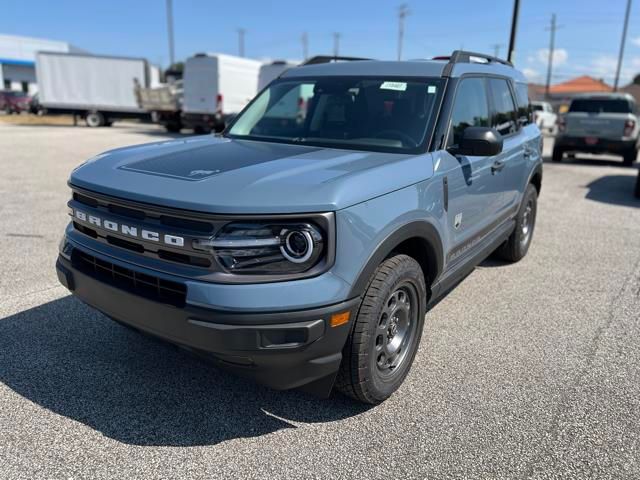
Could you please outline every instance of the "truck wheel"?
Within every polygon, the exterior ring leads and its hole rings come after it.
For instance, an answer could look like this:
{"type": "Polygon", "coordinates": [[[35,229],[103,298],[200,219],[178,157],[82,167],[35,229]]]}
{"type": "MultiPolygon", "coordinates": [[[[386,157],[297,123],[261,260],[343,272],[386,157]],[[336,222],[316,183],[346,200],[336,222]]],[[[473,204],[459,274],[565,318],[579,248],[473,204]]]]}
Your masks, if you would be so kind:
{"type": "Polygon", "coordinates": [[[527,253],[532,240],[535,224],[537,209],[537,191],[534,185],[529,184],[525,192],[520,208],[516,217],[516,228],[506,241],[496,252],[499,257],[510,262],[516,262],[522,259],[527,253]]]}
{"type": "Polygon", "coordinates": [[[638,151],[634,148],[632,148],[624,153],[623,158],[623,164],[626,166],[631,166],[635,161],[638,155],[638,151]]]}
{"type": "Polygon", "coordinates": [[[561,147],[554,147],[552,155],[552,161],[555,162],[561,162],[563,157],[564,151],[561,147]]]}
{"type": "Polygon", "coordinates": [[[95,111],[91,112],[88,112],[85,117],[85,122],[88,127],[94,128],[102,126],[105,124],[105,119],[102,113],[95,111]]]}
{"type": "Polygon", "coordinates": [[[343,359],[336,382],[336,388],[348,396],[365,403],[377,404],[385,400],[399,388],[408,373],[415,356],[422,332],[426,307],[426,288],[422,269],[414,259],[406,255],[395,255],[382,263],[376,271],[364,297],[343,352],[343,359]]]}
{"type": "Polygon", "coordinates": [[[178,123],[169,123],[165,125],[165,128],[167,132],[175,133],[179,133],[181,129],[181,125],[178,123]]]}

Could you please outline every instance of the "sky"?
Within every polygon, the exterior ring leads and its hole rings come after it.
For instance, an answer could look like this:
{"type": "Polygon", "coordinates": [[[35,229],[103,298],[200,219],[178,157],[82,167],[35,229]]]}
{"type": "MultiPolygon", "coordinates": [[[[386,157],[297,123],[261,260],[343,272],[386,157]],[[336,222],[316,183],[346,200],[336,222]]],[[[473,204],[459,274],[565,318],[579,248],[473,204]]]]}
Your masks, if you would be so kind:
{"type": "MultiPolygon", "coordinates": [[[[236,0],[232,2],[215,0],[173,0],[176,59],[182,60],[198,52],[215,52],[238,54],[238,28],[246,29],[245,55],[257,59],[301,59],[303,55],[301,36],[307,32],[310,55],[333,53],[334,32],[340,33],[339,54],[385,59],[396,59],[398,44],[398,8],[402,1],[298,0],[236,0]]],[[[169,62],[165,0],[112,0],[106,1],[52,0],[0,0],[0,34],[12,34],[66,41],[91,53],[143,57],[165,67],[169,62]]],[[[549,41],[549,26],[552,13],[557,14],[556,48],[552,84],[585,74],[613,83],[627,0],[521,0],[515,63],[533,82],[545,83],[549,41]]],[[[404,0],[410,12],[405,21],[404,59],[423,58],[449,54],[459,48],[493,54],[498,44],[500,56],[506,56],[514,0],[471,1],[404,0]]],[[[636,1],[632,7],[621,81],[624,85],[640,72],[640,1],[636,1]]]]}

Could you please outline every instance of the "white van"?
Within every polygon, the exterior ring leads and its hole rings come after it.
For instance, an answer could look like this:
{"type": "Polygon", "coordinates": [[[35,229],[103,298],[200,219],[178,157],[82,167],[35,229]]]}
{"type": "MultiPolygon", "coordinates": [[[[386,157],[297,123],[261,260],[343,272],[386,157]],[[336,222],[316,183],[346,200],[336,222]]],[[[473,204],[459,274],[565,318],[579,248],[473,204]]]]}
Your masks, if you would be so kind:
{"type": "Polygon", "coordinates": [[[297,63],[290,62],[282,60],[278,60],[270,63],[263,64],[260,69],[259,73],[258,86],[258,91],[260,91],[265,87],[273,80],[277,78],[281,73],[290,68],[294,67],[298,65],[297,63]]]}
{"type": "Polygon", "coordinates": [[[219,131],[224,128],[226,120],[240,112],[256,94],[258,90],[258,78],[261,62],[249,59],[222,54],[198,54],[186,60],[184,72],[184,92],[182,122],[185,127],[201,132],[219,131]]]}

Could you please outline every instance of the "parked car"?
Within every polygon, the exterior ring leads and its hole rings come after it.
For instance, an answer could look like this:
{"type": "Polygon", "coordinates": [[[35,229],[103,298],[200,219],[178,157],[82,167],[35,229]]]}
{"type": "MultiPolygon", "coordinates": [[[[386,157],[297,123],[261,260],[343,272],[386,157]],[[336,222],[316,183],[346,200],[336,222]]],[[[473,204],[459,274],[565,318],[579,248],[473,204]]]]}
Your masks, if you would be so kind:
{"type": "Polygon", "coordinates": [[[531,104],[533,112],[533,117],[535,122],[541,130],[544,129],[551,133],[554,131],[557,121],[557,116],[554,112],[550,103],[541,101],[533,101],[531,104]]]}
{"type": "Polygon", "coordinates": [[[31,100],[30,96],[26,93],[18,91],[6,90],[2,90],[0,93],[0,110],[8,114],[25,112],[29,112],[31,100]]]}
{"type": "Polygon", "coordinates": [[[568,152],[609,153],[622,156],[625,165],[632,165],[636,158],[640,147],[640,130],[637,105],[631,94],[617,93],[613,94],[593,94],[581,96],[572,100],[567,113],[558,118],[558,132],[554,146],[552,159],[555,163],[562,161],[563,155],[568,152]]]}
{"type": "MultiPolygon", "coordinates": [[[[526,78],[509,63],[486,55],[457,51],[444,60],[399,62],[363,61],[307,65],[289,69],[257,96],[220,137],[209,136],[120,148],[91,159],[71,172],[70,222],[66,229],[57,262],[58,279],[77,297],[117,321],[172,342],[211,354],[225,367],[276,389],[300,388],[327,396],[333,387],[362,402],[378,404],[397,390],[407,375],[419,345],[426,311],[492,252],[511,263],[521,260],[531,246],[542,179],[541,134],[530,120],[526,78]],[[301,92],[310,93],[302,117],[295,115],[301,92]]],[[[487,286],[487,295],[495,295],[501,285],[487,286]]]]}

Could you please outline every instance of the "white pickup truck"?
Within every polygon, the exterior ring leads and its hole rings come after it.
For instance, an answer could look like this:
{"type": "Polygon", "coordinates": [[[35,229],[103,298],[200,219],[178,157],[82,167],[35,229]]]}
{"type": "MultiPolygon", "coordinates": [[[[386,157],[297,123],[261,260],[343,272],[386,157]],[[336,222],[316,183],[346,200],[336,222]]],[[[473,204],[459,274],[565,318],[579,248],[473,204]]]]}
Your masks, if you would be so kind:
{"type": "Polygon", "coordinates": [[[533,117],[534,121],[542,131],[545,129],[551,134],[555,128],[557,120],[557,115],[553,111],[553,109],[550,103],[542,101],[532,101],[531,104],[533,112],[533,117]]]}
{"type": "Polygon", "coordinates": [[[638,120],[638,108],[633,97],[629,94],[619,93],[611,94],[591,94],[578,97],[573,99],[566,114],[562,115],[558,121],[558,134],[556,138],[552,158],[553,162],[561,162],[564,153],[571,152],[606,153],[623,156],[624,165],[631,166],[636,159],[640,145],[640,128],[638,120]]]}

